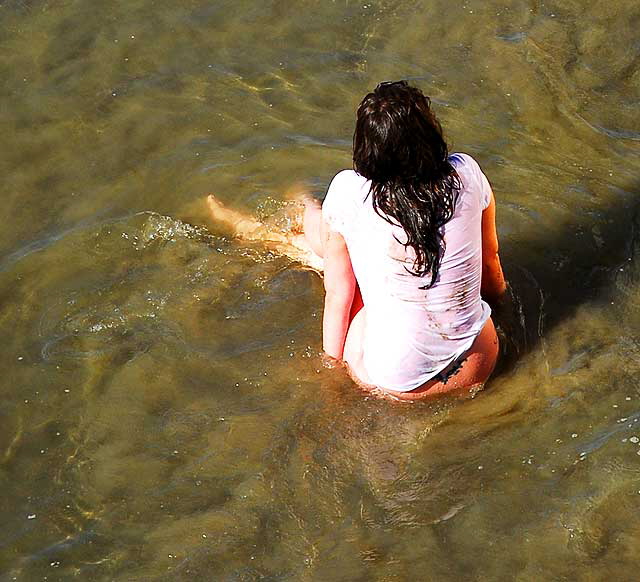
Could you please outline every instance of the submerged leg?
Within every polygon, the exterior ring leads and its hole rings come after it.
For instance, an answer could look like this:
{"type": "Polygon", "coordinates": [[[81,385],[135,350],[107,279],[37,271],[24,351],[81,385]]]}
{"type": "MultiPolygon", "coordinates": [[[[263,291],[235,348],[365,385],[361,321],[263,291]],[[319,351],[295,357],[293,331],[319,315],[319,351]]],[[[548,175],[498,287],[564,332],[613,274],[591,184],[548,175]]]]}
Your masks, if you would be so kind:
{"type": "Polygon", "coordinates": [[[222,223],[231,228],[235,236],[252,240],[261,238],[257,232],[263,227],[263,224],[249,216],[224,206],[214,195],[210,194],[206,199],[207,204],[210,214],[214,221],[222,223]]]}
{"type": "Polygon", "coordinates": [[[294,230],[290,232],[279,232],[250,216],[224,206],[214,195],[208,195],[206,200],[209,213],[213,220],[223,224],[230,228],[235,236],[248,240],[263,241],[276,251],[304,264],[314,270],[322,272],[322,254],[316,251],[322,251],[323,223],[321,217],[321,207],[319,202],[309,196],[298,188],[295,194],[289,191],[287,197],[304,203],[304,214],[302,218],[302,232],[294,230]],[[309,228],[310,235],[306,234],[309,228]]]}

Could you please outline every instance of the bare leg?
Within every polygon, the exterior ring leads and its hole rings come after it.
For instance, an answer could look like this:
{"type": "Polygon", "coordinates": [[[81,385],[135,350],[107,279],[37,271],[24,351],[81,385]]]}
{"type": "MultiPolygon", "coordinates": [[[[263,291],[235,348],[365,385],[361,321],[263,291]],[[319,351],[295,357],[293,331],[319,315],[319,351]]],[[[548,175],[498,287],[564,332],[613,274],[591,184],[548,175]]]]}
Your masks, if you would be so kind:
{"type": "Polygon", "coordinates": [[[289,191],[288,198],[295,198],[304,203],[305,209],[302,222],[304,230],[310,229],[311,235],[293,232],[289,233],[278,232],[271,229],[266,225],[249,216],[225,206],[213,195],[208,195],[206,200],[210,215],[214,221],[225,225],[233,231],[234,236],[248,240],[261,240],[268,244],[274,250],[293,259],[314,270],[319,272],[323,270],[321,255],[315,249],[322,251],[322,242],[324,234],[320,203],[298,188],[295,196],[289,191]]]}
{"type": "MultiPolygon", "coordinates": [[[[206,199],[208,208],[214,221],[226,224],[233,232],[235,236],[251,240],[256,240],[264,237],[264,233],[259,232],[263,228],[263,224],[249,216],[224,206],[215,196],[210,194],[206,199]]],[[[268,233],[279,236],[274,240],[283,240],[285,237],[279,233],[268,233]]]]}

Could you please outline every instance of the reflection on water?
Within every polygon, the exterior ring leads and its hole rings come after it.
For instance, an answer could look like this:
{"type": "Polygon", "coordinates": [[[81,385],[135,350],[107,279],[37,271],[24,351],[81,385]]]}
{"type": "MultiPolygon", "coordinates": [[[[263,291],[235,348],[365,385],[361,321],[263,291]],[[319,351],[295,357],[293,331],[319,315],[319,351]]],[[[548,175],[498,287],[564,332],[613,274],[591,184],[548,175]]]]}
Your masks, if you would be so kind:
{"type": "Polygon", "coordinates": [[[529,3],[518,0],[443,2],[203,2],[55,3],[46,1],[1,4],[2,127],[9,143],[0,156],[5,227],[0,232],[1,361],[0,452],[0,580],[288,579],[293,580],[450,580],[633,579],[640,554],[640,523],[634,510],[640,494],[639,287],[635,214],[640,182],[636,27],[640,9],[634,2],[529,3]],[[317,275],[257,244],[241,244],[206,223],[201,195],[212,190],[229,204],[265,216],[278,209],[286,186],[305,179],[319,197],[336,170],[348,166],[353,112],[360,97],[381,79],[412,78],[432,97],[455,150],[469,151],[480,160],[497,191],[502,248],[515,299],[500,319],[506,353],[500,374],[475,399],[405,405],[372,399],[358,392],[342,372],[323,369],[319,358],[322,285],[317,275]]]}

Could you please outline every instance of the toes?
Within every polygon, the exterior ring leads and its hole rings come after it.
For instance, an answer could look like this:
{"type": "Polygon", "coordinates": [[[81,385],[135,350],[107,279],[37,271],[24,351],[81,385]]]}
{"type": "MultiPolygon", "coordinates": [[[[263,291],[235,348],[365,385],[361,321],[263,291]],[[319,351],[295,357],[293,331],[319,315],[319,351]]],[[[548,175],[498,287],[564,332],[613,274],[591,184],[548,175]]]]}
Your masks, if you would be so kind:
{"type": "Polygon", "coordinates": [[[219,219],[226,209],[222,203],[218,201],[218,199],[214,195],[210,194],[206,198],[206,202],[209,209],[214,218],[218,218],[219,219]]]}
{"type": "Polygon", "coordinates": [[[219,207],[222,205],[220,203],[213,194],[208,194],[206,198],[207,202],[210,206],[219,207]]]}

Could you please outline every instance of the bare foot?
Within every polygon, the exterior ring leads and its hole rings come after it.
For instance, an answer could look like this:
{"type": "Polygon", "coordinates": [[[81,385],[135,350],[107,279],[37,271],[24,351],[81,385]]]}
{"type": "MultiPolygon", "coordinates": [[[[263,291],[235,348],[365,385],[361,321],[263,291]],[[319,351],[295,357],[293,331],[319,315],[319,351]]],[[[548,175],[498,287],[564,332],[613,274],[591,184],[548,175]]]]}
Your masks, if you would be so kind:
{"type": "Polygon", "coordinates": [[[213,194],[207,194],[206,199],[207,205],[214,219],[218,220],[218,215],[219,217],[220,212],[224,210],[224,207],[213,194]]]}

